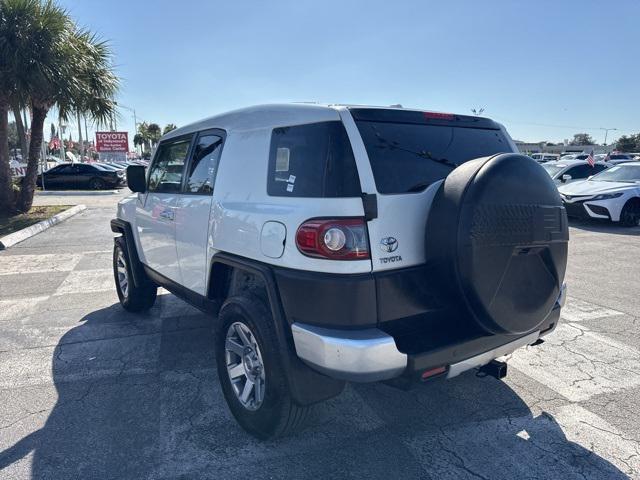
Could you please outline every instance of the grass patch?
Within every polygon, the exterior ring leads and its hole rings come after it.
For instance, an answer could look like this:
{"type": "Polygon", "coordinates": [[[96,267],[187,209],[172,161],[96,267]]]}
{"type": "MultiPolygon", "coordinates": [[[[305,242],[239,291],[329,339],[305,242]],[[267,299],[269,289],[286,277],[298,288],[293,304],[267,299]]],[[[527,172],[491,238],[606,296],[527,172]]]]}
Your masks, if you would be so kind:
{"type": "Polygon", "coordinates": [[[56,205],[52,206],[33,206],[29,212],[11,217],[0,217],[0,237],[7,235],[28,227],[41,221],[49,218],[71,207],[70,205],[56,205]]]}

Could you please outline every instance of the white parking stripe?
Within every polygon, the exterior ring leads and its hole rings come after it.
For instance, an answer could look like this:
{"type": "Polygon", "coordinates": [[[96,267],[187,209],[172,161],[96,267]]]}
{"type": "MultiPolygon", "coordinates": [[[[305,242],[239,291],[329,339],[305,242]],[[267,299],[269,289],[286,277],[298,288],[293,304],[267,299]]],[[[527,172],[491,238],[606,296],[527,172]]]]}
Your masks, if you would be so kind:
{"type": "Polygon", "coordinates": [[[599,456],[606,459],[623,472],[633,478],[640,473],[640,448],[636,442],[628,438],[596,414],[576,404],[571,404],[559,408],[555,416],[556,421],[562,426],[568,440],[584,446],[599,456]]]}
{"type": "Polygon", "coordinates": [[[578,324],[559,324],[555,331],[547,337],[543,345],[521,349],[515,352],[509,362],[511,366],[559,393],[569,400],[576,402],[585,400],[595,395],[623,390],[640,385],[640,352],[628,346],[591,331],[578,324]]]}
{"type": "Polygon", "coordinates": [[[12,319],[21,319],[36,312],[39,302],[48,298],[49,297],[33,297],[31,298],[22,298],[18,300],[0,300],[0,321],[12,319]]]}
{"type": "Polygon", "coordinates": [[[113,272],[111,269],[101,269],[99,270],[75,271],[71,272],[55,292],[54,295],[60,295],[76,293],[82,293],[104,291],[115,290],[113,272]]]}
{"type": "Polygon", "coordinates": [[[0,275],[23,274],[29,273],[52,272],[59,272],[72,271],[80,260],[82,256],[81,254],[42,254],[40,255],[18,255],[4,256],[0,265],[0,275]]]}
{"type": "Polygon", "coordinates": [[[439,432],[429,431],[405,440],[406,444],[433,477],[445,479],[472,478],[556,478],[572,479],[595,478],[621,478],[624,474],[633,477],[640,469],[638,446],[598,416],[577,405],[571,404],[535,417],[529,415],[516,418],[504,416],[481,422],[474,422],[447,428],[439,432]]]}
{"type": "Polygon", "coordinates": [[[562,318],[569,322],[577,322],[619,315],[623,315],[624,313],[571,297],[569,297],[566,304],[562,310],[562,318]]]}

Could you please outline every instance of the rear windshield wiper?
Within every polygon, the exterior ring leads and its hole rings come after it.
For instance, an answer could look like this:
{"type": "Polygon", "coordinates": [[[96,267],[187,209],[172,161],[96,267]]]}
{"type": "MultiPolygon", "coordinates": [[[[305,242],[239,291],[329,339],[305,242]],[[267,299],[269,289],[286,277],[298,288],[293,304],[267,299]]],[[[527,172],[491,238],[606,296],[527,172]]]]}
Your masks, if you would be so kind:
{"type": "Polygon", "coordinates": [[[379,132],[375,131],[375,134],[379,141],[391,150],[395,149],[399,150],[416,155],[416,156],[430,160],[440,164],[446,165],[453,169],[457,168],[460,165],[454,162],[453,162],[448,159],[444,158],[437,158],[433,156],[430,152],[426,151],[417,151],[405,148],[400,146],[399,142],[395,141],[390,141],[381,136],[379,132]]]}

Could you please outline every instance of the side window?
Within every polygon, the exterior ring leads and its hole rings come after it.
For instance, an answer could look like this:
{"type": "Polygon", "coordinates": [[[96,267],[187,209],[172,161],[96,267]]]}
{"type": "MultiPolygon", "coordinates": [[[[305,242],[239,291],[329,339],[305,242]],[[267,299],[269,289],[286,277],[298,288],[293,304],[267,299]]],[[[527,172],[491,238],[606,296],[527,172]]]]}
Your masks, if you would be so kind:
{"type": "Polygon", "coordinates": [[[172,193],[180,191],[185,161],[189,150],[191,138],[183,139],[165,142],[159,145],[152,165],[149,172],[148,191],[162,193],[172,193]]]}
{"type": "Polygon", "coordinates": [[[69,164],[61,166],[60,166],[59,170],[58,170],[54,173],[69,174],[76,172],[73,166],[74,165],[69,164]]]}
{"type": "Polygon", "coordinates": [[[583,165],[579,165],[570,169],[566,172],[569,175],[571,175],[572,179],[581,179],[586,178],[592,175],[598,171],[593,167],[587,164],[583,165]]]}
{"type": "Polygon", "coordinates": [[[79,173],[84,174],[96,173],[96,169],[92,166],[84,164],[80,164],[77,166],[78,168],[79,173]]]}
{"type": "Polygon", "coordinates": [[[312,124],[275,128],[272,133],[269,161],[267,192],[272,196],[313,197],[355,197],[362,194],[353,153],[345,128],[339,120],[312,124]]]}
{"type": "Polygon", "coordinates": [[[212,194],[223,143],[223,137],[213,134],[204,134],[199,137],[194,149],[189,170],[189,174],[186,185],[186,192],[190,193],[208,195],[212,194]]]}
{"type": "Polygon", "coordinates": [[[591,172],[590,175],[594,175],[597,173],[599,173],[607,168],[605,165],[595,165],[592,170],[592,174],[591,172]]]}

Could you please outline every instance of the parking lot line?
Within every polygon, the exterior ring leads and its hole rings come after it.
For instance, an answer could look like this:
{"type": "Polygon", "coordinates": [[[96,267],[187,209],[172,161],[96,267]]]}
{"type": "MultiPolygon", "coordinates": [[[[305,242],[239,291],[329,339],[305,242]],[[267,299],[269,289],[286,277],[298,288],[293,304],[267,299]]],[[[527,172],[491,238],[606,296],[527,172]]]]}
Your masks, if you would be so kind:
{"type": "Polygon", "coordinates": [[[572,297],[569,297],[562,311],[562,319],[568,322],[578,322],[620,315],[624,315],[624,313],[572,297]]]}
{"type": "Polygon", "coordinates": [[[631,347],[589,330],[578,323],[559,324],[543,345],[536,347],[530,347],[516,351],[510,361],[510,365],[530,377],[542,383],[573,402],[584,401],[593,396],[627,389],[640,385],[640,352],[631,347]]]}

